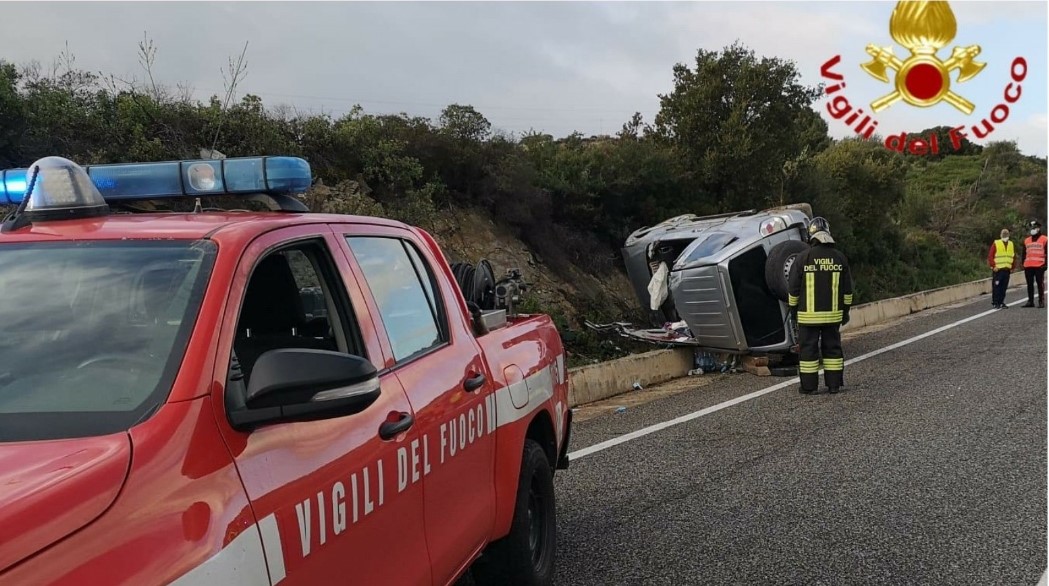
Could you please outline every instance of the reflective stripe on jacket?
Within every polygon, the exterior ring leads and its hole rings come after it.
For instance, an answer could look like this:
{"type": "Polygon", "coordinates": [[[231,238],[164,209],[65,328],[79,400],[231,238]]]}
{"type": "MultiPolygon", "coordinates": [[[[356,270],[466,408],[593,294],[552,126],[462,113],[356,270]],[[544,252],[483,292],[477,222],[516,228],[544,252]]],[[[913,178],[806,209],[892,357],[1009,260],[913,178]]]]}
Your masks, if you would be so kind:
{"type": "Polygon", "coordinates": [[[833,324],[842,322],[844,309],[852,305],[853,297],[851,274],[846,256],[833,247],[817,243],[807,251],[800,253],[792,266],[789,277],[788,298],[789,306],[798,308],[797,319],[799,325],[833,324]]]}

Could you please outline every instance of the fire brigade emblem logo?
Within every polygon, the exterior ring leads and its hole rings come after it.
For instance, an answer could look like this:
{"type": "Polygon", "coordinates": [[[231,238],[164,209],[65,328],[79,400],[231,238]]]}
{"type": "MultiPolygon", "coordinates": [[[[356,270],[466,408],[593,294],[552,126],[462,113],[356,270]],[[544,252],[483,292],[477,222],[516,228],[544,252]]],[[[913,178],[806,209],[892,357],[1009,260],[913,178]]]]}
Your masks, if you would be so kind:
{"type": "Polygon", "coordinates": [[[917,107],[929,107],[945,101],[968,116],[975,110],[974,104],[952,91],[950,73],[958,69],[957,83],[962,83],[978,75],[987,64],[974,61],[981,51],[980,46],[954,47],[950,57],[945,61],[937,57],[937,52],[949,44],[956,36],[957,24],[948,2],[943,0],[923,1],[900,0],[891,14],[889,26],[890,34],[897,44],[909,50],[911,55],[903,60],[893,55],[892,46],[885,47],[869,44],[865,51],[874,59],[860,66],[871,76],[889,84],[888,68],[895,72],[895,90],[871,103],[872,112],[880,112],[900,100],[917,107]]]}

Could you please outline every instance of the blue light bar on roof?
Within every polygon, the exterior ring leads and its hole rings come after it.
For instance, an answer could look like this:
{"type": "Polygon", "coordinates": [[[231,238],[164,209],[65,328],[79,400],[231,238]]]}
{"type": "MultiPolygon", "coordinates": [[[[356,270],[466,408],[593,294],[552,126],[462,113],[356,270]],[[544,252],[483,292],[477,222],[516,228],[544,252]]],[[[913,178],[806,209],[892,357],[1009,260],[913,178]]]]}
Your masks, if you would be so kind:
{"type": "MultiPolygon", "coordinates": [[[[292,194],[305,192],[313,182],[309,163],[297,157],[252,157],[214,160],[197,160],[166,162],[95,165],[83,167],[106,201],[115,201],[248,194],[292,194]]],[[[0,170],[0,204],[18,204],[24,198],[27,186],[26,169],[0,170]]]]}

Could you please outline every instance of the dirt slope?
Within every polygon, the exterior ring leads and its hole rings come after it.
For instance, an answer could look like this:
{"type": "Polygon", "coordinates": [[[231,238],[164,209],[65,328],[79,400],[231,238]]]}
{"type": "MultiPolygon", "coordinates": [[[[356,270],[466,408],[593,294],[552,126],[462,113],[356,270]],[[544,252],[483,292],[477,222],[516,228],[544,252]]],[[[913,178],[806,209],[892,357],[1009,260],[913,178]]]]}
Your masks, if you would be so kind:
{"type": "Polygon", "coordinates": [[[590,275],[573,266],[564,271],[555,271],[507,229],[499,226],[479,212],[458,210],[454,212],[442,212],[435,223],[434,235],[451,261],[475,263],[481,259],[489,259],[498,277],[509,268],[519,268],[526,282],[530,285],[533,301],[545,312],[562,314],[575,326],[580,325],[583,319],[596,317],[600,314],[621,316],[637,310],[637,303],[625,274],[618,271],[599,276],[590,275]]]}

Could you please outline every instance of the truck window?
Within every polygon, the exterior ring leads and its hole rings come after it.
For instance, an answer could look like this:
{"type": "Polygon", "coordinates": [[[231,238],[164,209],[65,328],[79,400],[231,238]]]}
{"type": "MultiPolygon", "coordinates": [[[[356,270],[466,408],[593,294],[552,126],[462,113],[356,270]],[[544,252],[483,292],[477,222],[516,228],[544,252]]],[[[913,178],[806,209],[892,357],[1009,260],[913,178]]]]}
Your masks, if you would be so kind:
{"type": "Polygon", "coordinates": [[[307,320],[319,317],[327,317],[327,302],[322,289],[319,276],[314,266],[302,250],[292,249],[283,252],[291,267],[302,301],[307,320]]]}
{"type": "Polygon", "coordinates": [[[269,253],[256,264],[246,290],[236,332],[234,350],[247,382],[255,362],[261,354],[270,350],[292,348],[320,349],[347,353],[366,357],[353,316],[335,273],[334,266],[323,242],[308,240],[269,253]]]}
{"type": "Polygon", "coordinates": [[[368,285],[376,302],[397,362],[401,363],[445,343],[448,339],[442,304],[436,294],[437,289],[432,272],[412,244],[396,238],[376,237],[347,237],[347,241],[364,274],[368,285]]]}

